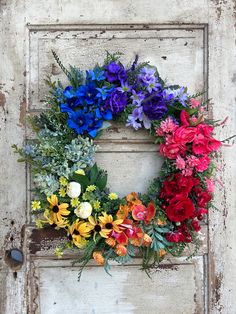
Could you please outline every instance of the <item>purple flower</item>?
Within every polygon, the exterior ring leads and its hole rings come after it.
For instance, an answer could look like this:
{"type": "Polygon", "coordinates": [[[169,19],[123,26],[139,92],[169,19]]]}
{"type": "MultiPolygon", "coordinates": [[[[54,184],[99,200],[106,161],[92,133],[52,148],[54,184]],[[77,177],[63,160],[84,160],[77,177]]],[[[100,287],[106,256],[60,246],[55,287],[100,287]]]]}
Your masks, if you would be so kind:
{"type": "Polygon", "coordinates": [[[143,124],[146,129],[150,129],[151,125],[151,121],[149,119],[143,112],[143,108],[141,105],[140,107],[136,107],[133,111],[128,117],[127,124],[125,125],[129,126],[133,126],[132,127],[137,130],[138,129],[141,127],[141,123],[139,122],[143,122],[143,124]]]}
{"type": "Polygon", "coordinates": [[[130,97],[132,100],[132,104],[137,106],[141,105],[141,103],[144,99],[145,97],[143,93],[141,91],[137,93],[135,90],[132,90],[132,96],[130,97]]]}
{"type": "Polygon", "coordinates": [[[127,105],[127,98],[126,94],[116,90],[114,91],[113,91],[111,95],[106,101],[106,108],[112,110],[110,111],[114,114],[117,114],[123,111],[124,109],[127,105]]]}
{"type": "Polygon", "coordinates": [[[128,92],[131,90],[131,86],[128,85],[128,82],[123,82],[122,80],[121,85],[121,87],[118,87],[117,90],[123,93],[128,92]]]}
{"type": "Polygon", "coordinates": [[[112,62],[106,67],[106,71],[105,75],[107,79],[110,83],[118,81],[122,82],[126,81],[127,77],[127,75],[125,69],[121,65],[114,62],[112,62]]]}
{"type": "Polygon", "coordinates": [[[150,93],[153,91],[157,91],[161,86],[162,85],[158,82],[158,78],[155,76],[156,70],[157,69],[149,67],[144,67],[139,75],[139,80],[143,86],[147,87],[148,92],[150,93]]]}
{"type": "Polygon", "coordinates": [[[164,116],[167,111],[166,103],[164,99],[163,98],[162,94],[157,94],[153,93],[155,94],[150,95],[150,99],[146,101],[144,101],[142,105],[144,114],[151,120],[160,120],[164,116]]]}

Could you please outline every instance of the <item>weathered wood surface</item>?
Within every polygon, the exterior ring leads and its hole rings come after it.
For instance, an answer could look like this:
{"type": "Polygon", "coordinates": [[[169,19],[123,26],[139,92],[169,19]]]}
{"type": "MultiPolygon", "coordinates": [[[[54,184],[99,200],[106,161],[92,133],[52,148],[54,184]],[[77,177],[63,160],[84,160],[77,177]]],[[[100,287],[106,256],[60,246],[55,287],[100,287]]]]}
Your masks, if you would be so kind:
{"type": "MultiPolygon", "coordinates": [[[[228,126],[218,131],[219,138],[223,139],[235,133],[236,70],[235,55],[235,35],[236,9],[234,0],[223,1],[219,0],[183,0],[117,1],[113,0],[75,1],[33,1],[1,0],[0,5],[0,26],[2,31],[0,35],[0,122],[0,196],[0,268],[1,274],[0,313],[9,314],[38,313],[41,307],[41,314],[73,312],[71,305],[74,301],[67,291],[79,291],[76,306],[81,307],[82,301],[89,306],[93,300],[90,310],[83,308],[82,313],[107,313],[101,301],[102,294],[97,293],[97,299],[87,298],[89,287],[96,294],[95,279],[104,289],[104,294],[109,294],[111,290],[118,286],[115,298],[109,298],[109,305],[112,309],[118,299],[114,313],[143,313],[218,313],[229,314],[236,313],[235,295],[236,291],[235,246],[236,203],[235,194],[236,178],[235,147],[223,150],[219,160],[223,170],[220,175],[225,187],[217,189],[215,204],[220,210],[211,210],[209,225],[208,254],[196,258],[196,263],[184,264],[181,259],[174,261],[180,265],[177,271],[162,270],[155,275],[155,281],[150,285],[146,277],[136,271],[137,267],[116,268],[112,281],[105,277],[102,269],[94,267],[87,268],[82,287],[84,299],[79,298],[80,292],[77,288],[76,271],[63,261],[58,264],[41,256],[38,261],[27,252],[31,232],[28,226],[31,221],[29,210],[30,194],[25,192],[29,186],[24,165],[18,164],[10,146],[14,143],[21,145],[25,138],[25,116],[27,111],[30,115],[42,107],[41,99],[46,89],[42,81],[44,74],[52,74],[56,79],[62,76],[52,59],[49,49],[54,48],[67,63],[83,63],[85,67],[93,63],[102,56],[104,49],[124,51],[129,62],[136,53],[143,59],[158,65],[162,77],[168,77],[169,81],[188,85],[193,93],[204,87],[214,104],[211,109],[211,115],[217,120],[229,115],[228,126]],[[22,248],[25,254],[25,261],[20,271],[13,269],[4,261],[5,251],[13,247],[22,248]],[[63,304],[62,286],[57,284],[59,275],[67,284],[63,304]],[[152,298],[155,292],[158,297],[149,303],[148,287],[150,286],[152,298]],[[59,303],[49,306],[57,292],[59,303]],[[141,296],[145,299],[150,310],[144,309],[141,296]],[[137,294],[131,288],[137,284],[137,294]],[[127,287],[126,277],[131,281],[127,287]]],[[[97,157],[101,164],[106,161],[111,180],[110,184],[124,193],[123,185],[115,184],[117,176],[112,169],[111,159],[114,154],[122,165],[124,150],[131,157],[146,151],[145,159],[156,169],[160,166],[160,160],[155,164],[153,146],[149,144],[138,144],[133,137],[133,145],[127,145],[127,136],[115,132],[100,145],[103,147],[97,157]],[[117,150],[118,153],[106,153],[110,150],[117,150]]],[[[140,175],[146,173],[147,180],[153,176],[153,171],[147,167],[140,175]]],[[[136,188],[142,190],[147,183],[146,181],[136,188]]],[[[131,188],[131,183],[125,180],[127,188],[131,188]]],[[[132,176],[137,171],[133,167],[132,176]]]]}

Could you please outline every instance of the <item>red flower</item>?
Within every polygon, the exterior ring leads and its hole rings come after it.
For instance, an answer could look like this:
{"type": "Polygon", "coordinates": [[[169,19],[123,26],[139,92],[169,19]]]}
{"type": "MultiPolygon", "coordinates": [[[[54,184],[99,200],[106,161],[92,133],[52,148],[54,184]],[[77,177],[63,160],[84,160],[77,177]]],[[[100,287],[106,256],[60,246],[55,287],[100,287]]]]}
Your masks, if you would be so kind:
{"type": "Polygon", "coordinates": [[[197,212],[197,216],[198,220],[202,220],[204,216],[204,214],[208,214],[208,210],[204,208],[199,208],[197,212]]]}
{"type": "Polygon", "coordinates": [[[210,138],[208,141],[208,148],[210,152],[215,151],[217,151],[219,149],[222,144],[221,142],[213,138],[210,138]]]}
{"type": "Polygon", "coordinates": [[[195,220],[192,221],[192,225],[195,231],[197,232],[201,230],[201,228],[199,224],[198,220],[193,219],[195,220]]]}
{"type": "Polygon", "coordinates": [[[199,155],[205,155],[209,153],[210,152],[209,150],[208,143],[208,139],[206,138],[201,134],[194,139],[192,146],[192,150],[194,154],[199,155]]]}
{"type": "Polygon", "coordinates": [[[146,208],[144,205],[136,205],[134,206],[132,211],[132,215],[135,220],[142,221],[144,220],[145,224],[149,224],[152,219],[154,218],[156,211],[154,204],[150,202],[146,208]]]}
{"type": "Polygon", "coordinates": [[[193,141],[196,134],[196,128],[192,127],[188,127],[182,126],[178,128],[177,128],[174,133],[174,142],[176,142],[178,144],[184,144],[189,143],[193,141]]]}
{"type": "Polygon", "coordinates": [[[185,196],[183,195],[177,195],[173,198],[172,198],[169,204],[169,206],[167,206],[166,211],[167,216],[171,221],[178,222],[184,221],[185,219],[192,218],[194,214],[195,208],[191,200],[185,196]]]}
{"type": "Polygon", "coordinates": [[[212,195],[206,191],[203,191],[200,187],[196,187],[198,188],[195,188],[195,192],[197,196],[197,199],[199,207],[203,207],[203,209],[212,198],[212,195]]]}
{"type": "Polygon", "coordinates": [[[184,110],[182,110],[180,114],[180,121],[182,126],[189,126],[189,114],[184,110]]]}
{"type": "Polygon", "coordinates": [[[199,124],[196,128],[196,130],[197,134],[201,134],[205,136],[203,137],[210,137],[212,132],[214,129],[214,127],[206,124],[199,124]]]}
{"type": "Polygon", "coordinates": [[[161,191],[161,197],[163,198],[167,198],[175,196],[177,194],[185,195],[187,197],[189,193],[193,187],[195,185],[198,183],[194,178],[190,177],[183,176],[181,173],[179,173],[169,177],[163,183],[163,187],[161,191]]]}
{"type": "Polygon", "coordinates": [[[185,238],[183,233],[181,232],[183,231],[177,230],[173,232],[168,232],[166,235],[166,240],[170,242],[184,242],[184,240],[185,238]]]}

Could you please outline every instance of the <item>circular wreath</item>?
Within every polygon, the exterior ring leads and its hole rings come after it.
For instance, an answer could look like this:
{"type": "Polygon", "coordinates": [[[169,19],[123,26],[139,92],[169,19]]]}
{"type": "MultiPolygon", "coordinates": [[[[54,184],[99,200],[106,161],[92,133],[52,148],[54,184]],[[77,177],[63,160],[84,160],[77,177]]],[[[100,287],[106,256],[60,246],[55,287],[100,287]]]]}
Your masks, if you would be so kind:
{"type": "Polygon", "coordinates": [[[27,144],[24,148],[15,147],[16,151],[21,154],[23,160],[31,163],[35,184],[32,210],[42,215],[36,221],[37,227],[42,228],[49,225],[56,229],[65,229],[68,239],[54,250],[58,257],[62,256],[64,249],[76,247],[82,252],[78,260],[83,268],[91,258],[108,270],[110,259],[125,264],[138,254],[143,258],[142,268],[146,270],[157,265],[164,257],[167,252],[178,257],[191,241],[197,248],[199,244],[197,234],[201,228],[199,223],[208,212],[213,195],[214,185],[211,177],[215,167],[212,157],[222,144],[212,136],[215,124],[203,115],[207,105],[196,99],[200,94],[194,96],[188,95],[187,88],[176,85],[168,85],[161,78],[156,68],[148,63],[138,63],[138,56],[131,65],[126,67],[120,61],[120,54],[107,54],[103,65],[97,65],[85,73],[71,65],[69,70],[64,67],[54,51],[56,61],[68,78],[70,85],[64,88],[60,81],[54,83],[50,78],[46,80],[50,88],[50,95],[45,98],[47,109],[30,120],[32,126],[37,135],[37,140],[27,144]],[[93,142],[105,128],[109,128],[111,120],[122,122],[128,127],[138,130],[144,128],[154,137],[164,160],[159,177],[152,181],[145,195],[127,190],[127,196],[121,198],[115,193],[107,188],[107,173],[93,162],[97,147],[93,142]]]}

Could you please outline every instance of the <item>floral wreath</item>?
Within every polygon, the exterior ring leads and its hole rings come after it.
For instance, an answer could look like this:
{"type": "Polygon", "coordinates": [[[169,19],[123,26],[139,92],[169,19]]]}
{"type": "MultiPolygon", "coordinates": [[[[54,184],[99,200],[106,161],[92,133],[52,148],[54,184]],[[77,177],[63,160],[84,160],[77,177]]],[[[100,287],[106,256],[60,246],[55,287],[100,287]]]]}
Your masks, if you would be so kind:
{"type": "Polygon", "coordinates": [[[168,252],[174,256],[179,256],[189,243],[193,243],[197,251],[199,244],[198,233],[201,228],[199,223],[207,214],[212,202],[214,184],[211,178],[216,167],[212,158],[223,143],[213,137],[215,122],[206,118],[206,104],[196,99],[202,94],[190,96],[186,88],[176,85],[168,85],[161,78],[156,68],[148,63],[138,63],[138,56],[131,65],[126,67],[120,61],[120,54],[107,54],[103,65],[97,65],[85,73],[71,65],[69,70],[64,67],[55,52],[52,53],[71,84],[64,88],[60,81],[54,82],[48,77],[46,81],[50,88],[50,95],[45,98],[46,108],[41,114],[30,119],[30,123],[37,136],[37,140],[26,144],[23,148],[13,147],[22,156],[20,160],[30,163],[34,179],[34,199],[32,203],[32,210],[40,215],[35,224],[40,228],[49,226],[56,229],[64,229],[67,236],[66,241],[54,250],[57,256],[61,258],[64,249],[78,248],[81,252],[77,261],[82,269],[92,257],[98,265],[103,265],[109,272],[109,260],[125,264],[138,254],[143,259],[142,268],[148,270],[158,265],[168,252]],[[107,173],[93,162],[97,146],[92,142],[103,130],[110,127],[110,120],[121,122],[136,130],[143,128],[149,131],[159,145],[159,152],[165,158],[159,176],[152,181],[145,194],[133,192],[122,198],[107,188],[107,173]]]}

